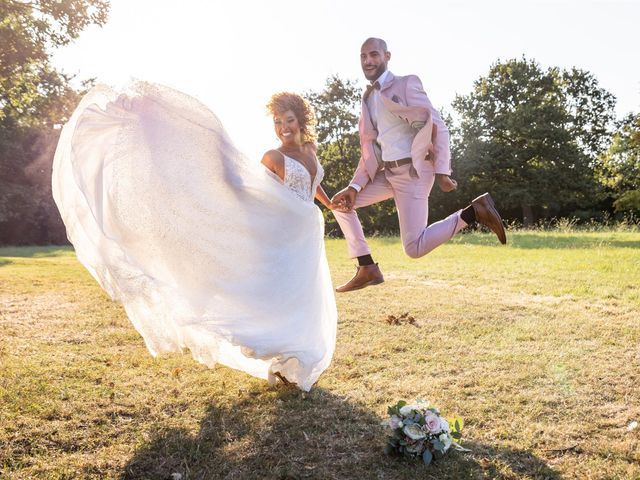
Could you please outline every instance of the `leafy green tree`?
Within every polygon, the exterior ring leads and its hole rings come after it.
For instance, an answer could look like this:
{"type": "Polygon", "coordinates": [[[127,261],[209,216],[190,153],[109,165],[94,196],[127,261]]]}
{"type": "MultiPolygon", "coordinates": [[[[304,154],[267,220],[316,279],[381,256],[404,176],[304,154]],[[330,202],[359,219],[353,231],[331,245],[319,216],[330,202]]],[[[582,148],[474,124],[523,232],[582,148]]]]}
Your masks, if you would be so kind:
{"type": "Polygon", "coordinates": [[[308,92],[304,95],[315,109],[317,119],[318,147],[318,155],[322,162],[325,170],[325,177],[324,184],[326,188],[333,191],[343,188],[349,181],[360,156],[359,139],[357,129],[360,91],[353,81],[340,79],[337,75],[326,79],[325,89],[320,92],[308,92]]]}
{"type": "MultiPolygon", "coordinates": [[[[325,88],[320,92],[307,92],[305,96],[315,109],[318,121],[318,156],[325,170],[325,179],[322,185],[330,196],[348,185],[352,177],[360,157],[360,147],[358,129],[359,114],[362,91],[354,81],[342,79],[335,75],[326,80],[325,88]]],[[[358,213],[364,229],[367,234],[386,233],[396,231],[398,227],[393,203],[389,201],[359,209],[358,213]]],[[[327,235],[341,235],[340,229],[332,213],[324,211],[327,235]]]]}
{"type": "Polygon", "coordinates": [[[630,114],[619,123],[619,127],[607,152],[603,155],[598,170],[599,177],[606,190],[606,195],[613,200],[613,205],[616,212],[640,214],[640,114],[630,114]]]}
{"type": "Polygon", "coordinates": [[[67,44],[77,38],[81,31],[90,24],[102,25],[106,21],[109,5],[107,0],[3,0],[0,4],[0,43],[3,47],[0,51],[0,118],[12,118],[17,125],[24,126],[41,125],[52,126],[52,122],[60,122],[60,110],[68,110],[67,106],[58,104],[70,90],[68,84],[69,78],[52,68],[49,62],[50,50],[67,44]]]}
{"type": "Polygon", "coordinates": [[[615,121],[614,111],[616,100],[614,96],[604,89],[599,87],[597,79],[590,73],[573,67],[571,70],[558,72],[558,80],[568,117],[566,126],[582,151],[593,161],[607,149],[611,140],[611,131],[615,121]]]}
{"type": "Polygon", "coordinates": [[[454,138],[454,148],[461,193],[466,197],[488,190],[494,194],[503,213],[512,218],[521,217],[527,226],[536,217],[570,213],[580,209],[587,210],[595,205],[597,183],[594,178],[594,169],[598,156],[608,144],[614,116],[615,98],[600,86],[590,73],[575,69],[564,71],[557,68],[542,69],[537,62],[523,58],[493,64],[487,75],[476,80],[472,93],[456,97],[453,106],[460,118],[458,133],[454,138]]]}
{"type": "Polygon", "coordinates": [[[0,116],[0,243],[59,243],[65,240],[64,228],[51,198],[50,183],[51,163],[59,132],[53,127],[65,122],[82,94],[69,85],[70,78],[52,67],[49,60],[51,50],[67,44],[76,38],[85,27],[91,24],[102,25],[106,21],[109,5],[107,0],[1,0],[0,5],[0,116]]]}

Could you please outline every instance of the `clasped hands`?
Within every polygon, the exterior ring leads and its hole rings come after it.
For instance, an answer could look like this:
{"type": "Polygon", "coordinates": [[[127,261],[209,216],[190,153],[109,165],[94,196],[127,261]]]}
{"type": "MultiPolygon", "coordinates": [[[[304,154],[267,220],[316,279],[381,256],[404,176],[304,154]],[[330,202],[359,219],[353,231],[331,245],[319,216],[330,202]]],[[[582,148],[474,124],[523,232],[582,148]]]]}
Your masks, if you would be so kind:
{"type": "MultiPolygon", "coordinates": [[[[331,199],[330,209],[342,212],[348,212],[354,209],[357,192],[353,187],[349,186],[336,193],[331,199]]],[[[436,174],[436,181],[440,189],[444,192],[450,192],[457,189],[457,182],[448,175],[440,174],[436,174]]]]}
{"type": "Polygon", "coordinates": [[[348,212],[353,210],[357,193],[357,191],[353,187],[349,186],[336,193],[331,199],[331,210],[335,210],[341,212],[348,212]]]}

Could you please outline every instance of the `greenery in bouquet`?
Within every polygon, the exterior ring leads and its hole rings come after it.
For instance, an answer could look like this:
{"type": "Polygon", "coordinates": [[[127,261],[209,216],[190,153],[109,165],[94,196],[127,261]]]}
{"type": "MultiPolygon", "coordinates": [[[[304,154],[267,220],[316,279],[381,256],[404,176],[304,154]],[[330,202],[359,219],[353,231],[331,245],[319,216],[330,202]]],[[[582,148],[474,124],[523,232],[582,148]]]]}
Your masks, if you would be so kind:
{"type": "Polygon", "coordinates": [[[418,400],[411,405],[402,400],[395,405],[388,407],[389,419],[383,422],[391,431],[387,439],[385,450],[386,454],[397,454],[412,458],[420,458],[428,465],[437,458],[443,457],[452,447],[459,450],[465,450],[457,443],[462,437],[461,431],[463,426],[462,418],[455,418],[448,420],[440,415],[439,409],[423,400],[418,400]]]}

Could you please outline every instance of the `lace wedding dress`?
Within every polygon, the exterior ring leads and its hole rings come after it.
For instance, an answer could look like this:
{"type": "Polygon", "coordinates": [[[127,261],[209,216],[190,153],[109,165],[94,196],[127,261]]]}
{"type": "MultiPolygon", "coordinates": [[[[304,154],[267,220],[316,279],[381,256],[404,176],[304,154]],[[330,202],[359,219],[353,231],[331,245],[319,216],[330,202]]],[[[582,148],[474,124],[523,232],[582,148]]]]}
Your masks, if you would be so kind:
{"type": "Polygon", "coordinates": [[[313,202],[314,193],[324,174],[320,165],[314,180],[301,164],[286,156],[284,183],[255,160],[248,160],[234,147],[215,115],[192,97],[159,85],[136,81],[123,93],[98,85],[86,95],[62,131],[54,161],[52,183],[54,196],[79,260],[112,298],[122,302],[131,322],[143,338],[152,355],[189,349],[195,359],[209,366],[219,363],[271,381],[275,371],[307,391],[329,365],[334,351],[337,319],[335,301],[324,248],[322,215],[313,202]]]}

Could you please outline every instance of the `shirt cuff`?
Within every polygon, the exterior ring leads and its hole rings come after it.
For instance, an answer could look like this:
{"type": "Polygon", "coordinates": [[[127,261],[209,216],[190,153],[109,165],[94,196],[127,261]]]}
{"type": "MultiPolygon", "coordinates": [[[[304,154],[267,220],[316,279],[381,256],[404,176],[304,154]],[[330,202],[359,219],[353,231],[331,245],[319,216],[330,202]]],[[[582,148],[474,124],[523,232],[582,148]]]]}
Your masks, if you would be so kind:
{"type": "Polygon", "coordinates": [[[360,192],[362,188],[361,186],[355,183],[351,183],[350,185],[349,183],[349,187],[351,187],[357,191],[355,192],[360,192]]]}

